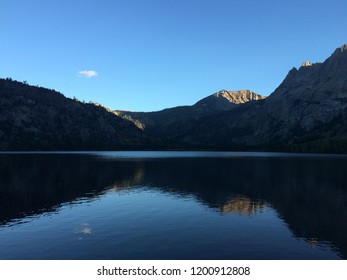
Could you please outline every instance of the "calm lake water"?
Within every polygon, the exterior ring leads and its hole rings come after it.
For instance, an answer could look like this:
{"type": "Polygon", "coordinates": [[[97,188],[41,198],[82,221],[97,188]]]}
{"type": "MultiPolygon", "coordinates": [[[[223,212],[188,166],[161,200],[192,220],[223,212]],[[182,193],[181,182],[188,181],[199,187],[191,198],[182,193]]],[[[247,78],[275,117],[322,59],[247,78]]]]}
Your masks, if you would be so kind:
{"type": "Polygon", "coordinates": [[[89,153],[0,153],[0,259],[347,259],[347,156],[278,154],[272,153],[177,152],[96,152],[89,153]]]}

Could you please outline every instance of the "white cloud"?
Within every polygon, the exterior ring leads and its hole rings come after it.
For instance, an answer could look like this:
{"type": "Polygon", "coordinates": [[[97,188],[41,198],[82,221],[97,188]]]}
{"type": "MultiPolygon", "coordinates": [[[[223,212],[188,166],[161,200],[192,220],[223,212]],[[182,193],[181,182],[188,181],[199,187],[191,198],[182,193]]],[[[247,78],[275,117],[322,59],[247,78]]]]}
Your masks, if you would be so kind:
{"type": "Polygon", "coordinates": [[[79,73],[79,77],[80,76],[91,78],[97,76],[97,72],[93,70],[85,70],[77,72],[79,73]]]}

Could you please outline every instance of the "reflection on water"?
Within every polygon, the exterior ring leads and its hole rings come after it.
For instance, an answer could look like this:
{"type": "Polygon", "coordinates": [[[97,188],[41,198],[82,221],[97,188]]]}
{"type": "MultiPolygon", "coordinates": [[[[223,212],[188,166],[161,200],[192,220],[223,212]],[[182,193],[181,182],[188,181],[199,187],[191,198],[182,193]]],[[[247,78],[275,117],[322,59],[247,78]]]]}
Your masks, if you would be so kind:
{"type": "Polygon", "coordinates": [[[144,153],[124,152],[120,153],[20,154],[0,154],[0,258],[49,259],[105,259],[109,258],[142,259],[313,259],[347,258],[347,174],[345,170],[347,158],[330,156],[291,156],[273,154],[217,153],[144,153]],[[26,242],[26,238],[32,241],[29,246],[26,242]]]}
{"type": "Polygon", "coordinates": [[[261,211],[266,205],[265,203],[257,201],[253,201],[246,197],[239,196],[241,197],[236,197],[231,199],[225,203],[225,204],[220,207],[221,212],[225,213],[232,212],[239,213],[245,215],[250,215],[254,214],[258,211],[261,211]]]}

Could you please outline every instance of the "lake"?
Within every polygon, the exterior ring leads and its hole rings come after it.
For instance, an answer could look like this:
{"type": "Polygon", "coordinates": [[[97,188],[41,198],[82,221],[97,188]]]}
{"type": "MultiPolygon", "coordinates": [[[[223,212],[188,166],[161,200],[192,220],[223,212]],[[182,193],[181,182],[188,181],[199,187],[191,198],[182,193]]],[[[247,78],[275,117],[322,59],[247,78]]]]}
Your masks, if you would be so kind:
{"type": "Polygon", "coordinates": [[[347,259],[347,156],[337,155],[315,155],[268,153],[220,152],[102,152],[60,153],[0,153],[0,259],[213,259],[347,259]]]}

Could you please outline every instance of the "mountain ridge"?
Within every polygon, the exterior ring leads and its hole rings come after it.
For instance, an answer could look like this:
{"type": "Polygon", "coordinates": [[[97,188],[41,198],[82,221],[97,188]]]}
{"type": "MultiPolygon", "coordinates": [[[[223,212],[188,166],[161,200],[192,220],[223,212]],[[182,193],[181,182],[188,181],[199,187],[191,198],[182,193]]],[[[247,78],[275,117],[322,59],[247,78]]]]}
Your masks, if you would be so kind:
{"type": "Polygon", "coordinates": [[[140,147],[146,144],[149,138],[140,130],[130,122],[116,116],[111,112],[98,104],[89,103],[85,103],[75,99],[66,98],[63,94],[46,88],[31,86],[25,83],[18,82],[8,78],[9,79],[0,79],[0,150],[52,150],[115,149],[126,148],[130,146],[136,147],[140,147]]]}
{"type": "Polygon", "coordinates": [[[331,140],[339,142],[338,147],[326,147],[326,151],[347,151],[346,138],[346,124],[344,120],[347,109],[347,49],[345,45],[334,51],[332,55],[322,63],[316,63],[311,66],[303,66],[298,69],[293,68],[275,91],[266,98],[261,107],[255,112],[246,109],[237,116],[230,111],[225,119],[229,123],[220,127],[221,120],[206,120],[204,126],[212,127],[218,137],[218,130],[223,131],[218,139],[214,140],[197,132],[203,128],[198,126],[192,134],[197,133],[195,138],[202,142],[212,142],[225,143],[234,141],[236,145],[251,147],[262,147],[266,149],[283,150],[289,150],[296,147],[301,151],[300,146],[307,146],[311,142],[324,141],[331,145],[331,140]],[[248,118],[253,115],[253,119],[248,118]],[[324,132],[322,135],[319,131],[324,132]]]}
{"type": "Polygon", "coordinates": [[[114,111],[115,114],[127,120],[131,121],[138,127],[151,135],[158,137],[164,137],[164,139],[175,139],[188,133],[200,119],[230,110],[231,110],[240,105],[249,102],[255,102],[266,98],[249,90],[230,91],[222,90],[200,100],[191,106],[180,106],[153,112],[140,112],[118,111],[114,111]]]}
{"type": "Polygon", "coordinates": [[[329,152],[347,152],[347,44],[336,49],[323,63],[304,62],[298,69],[294,67],[290,70],[280,85],[267,98],[248,90],[230,91],[222,90],[204,98],[189,106],[180,106],[153,112],[133,112],[117,110],[112,111],[99,104],[89,104],[67,98],[55,91],[29,85],[8,79],[0,79],[0,150],[41,149],[79,149],[169,149],[254,150],[329,152]]]}

